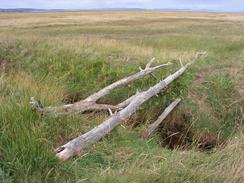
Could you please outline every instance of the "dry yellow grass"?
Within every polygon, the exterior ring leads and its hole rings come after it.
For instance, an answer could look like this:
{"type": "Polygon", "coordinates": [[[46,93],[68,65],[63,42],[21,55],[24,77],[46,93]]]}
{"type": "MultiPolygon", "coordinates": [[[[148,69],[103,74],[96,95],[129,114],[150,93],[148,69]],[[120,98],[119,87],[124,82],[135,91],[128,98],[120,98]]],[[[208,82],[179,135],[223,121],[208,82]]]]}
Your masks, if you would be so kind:
{"type": "Polygon", "coordinates": [[[118,21],[122,22],[125,21],[147,21],[151,22],[167,20],[170,25],[170,20],[173,22],[178,19],[185,20],[202,20],[211,21],[215,20],[220,21],[225,21],[244,22],[244,14],[230,13],[205,13],[183,12],[172,12],[150,11],[141,11],[137,12],[133,11],[130,12],[126,11],[87,11],[83,12],[73,12],[51,13],[0,13],[0,26],[3,27],[9,26],[12,27],[30,27],[35,26],[68,25],[82,25],[97,24],[107,22],[112,23],[118,21]]]}

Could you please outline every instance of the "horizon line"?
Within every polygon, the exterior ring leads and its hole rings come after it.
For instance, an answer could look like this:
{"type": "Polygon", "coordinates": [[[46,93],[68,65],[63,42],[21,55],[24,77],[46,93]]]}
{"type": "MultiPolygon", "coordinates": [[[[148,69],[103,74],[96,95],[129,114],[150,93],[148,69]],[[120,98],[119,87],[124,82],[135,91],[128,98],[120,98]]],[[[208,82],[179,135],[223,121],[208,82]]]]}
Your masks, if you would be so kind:
{"type": "MultiPolygon", "coordinates": [[[[219,10],[203,9],[177,8],[127,8],[123,7],[117,8],[82,8],[78,9],[70,8],[72,9],[60,8],[53,8],[55,9],[49,8],[28,8],[22,7],[24,8],[0,8],[0,12],[3,12],[3,10],[11,12],[18,12],[18,9],[19,10],[23,10],[22,12],[46,12],[44,11],[48,12],[48,11],[52,12],[65,11],[63,12],[74,11],[106,11],[113,10],[111,11],[127,10],[134,11],[138,10],[139,11],[171,11],[190,12],[200,12],[219,13],[244,13],[244,10],[234,11],[228,10],[222,11],[224,10],[219,10]],[[15,9],[17,11],[14,11],[15,9]],[[12,9],[13,11],[11,11],[12,9]]],[[[20,12],[22,11],[19,11],[20,12]]]]}

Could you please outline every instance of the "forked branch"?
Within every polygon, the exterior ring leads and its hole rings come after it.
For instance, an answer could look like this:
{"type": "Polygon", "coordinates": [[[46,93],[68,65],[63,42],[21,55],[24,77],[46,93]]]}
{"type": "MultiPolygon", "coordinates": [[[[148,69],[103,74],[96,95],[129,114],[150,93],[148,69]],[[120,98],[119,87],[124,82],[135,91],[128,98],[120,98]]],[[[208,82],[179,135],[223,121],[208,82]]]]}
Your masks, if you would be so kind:
{"type": "Polygon", "coordinates": [[[162,67],[171,65],[173,63],[167,62],[169,63],[159,65],[151,68],[151,64],[154,62],[155,58],[154,58],[146,65],[145,69],[143,69],[139,72],[130,76],[124,78],[106,87],[84,99],[73,104],[64,105],[56,107],[49,107],[43,108],[40,104],[40,103],[35,100],[33,96],[31,99],[31,104],[33,109],[35,109],[40,112],[45,113],[52,113],[56,115],[62,114],[75,113],[82,113],[86,111],[95,111],[106,110],[109,108],[115,110],[123,108],[129,104],[131,100],[134,96],[116,106],[101,104],[97,104],[97,101],[101,98],[109,94],[112,90],[126,85],[147,75],[152,73],[158,69],[162,67]]]}

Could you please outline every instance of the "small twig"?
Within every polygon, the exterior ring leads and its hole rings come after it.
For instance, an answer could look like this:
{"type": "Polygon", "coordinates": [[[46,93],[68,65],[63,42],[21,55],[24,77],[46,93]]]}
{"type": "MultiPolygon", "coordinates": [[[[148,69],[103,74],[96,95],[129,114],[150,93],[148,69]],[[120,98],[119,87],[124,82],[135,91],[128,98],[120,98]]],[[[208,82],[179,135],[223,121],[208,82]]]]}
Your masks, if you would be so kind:
{"type": "Polygon", "coordinates": [[[109,108],[108,107],[108,111],[110,115],[111,117],[113,114],[112,110],[109,108]]]}
{"type": "Polygon", "coordinates": [[[125,126],[121,124],[120,126],[125,129],[127,128],[125,126]]]}
{"type": "Polygon", "coordinates": [[[155,57],[153,57],[146,66],[145,69],[149,69],[154,61],[155,61],[155,57]]]}
{"type": "Polygon", "coordinates": [[[151,75],[154,79],[159,80],[152,72],[151,75]]]}
{"type": "Polygon", "coordinates": [[[181,67],[184,67],[184,65],[183,65],[181,57],[180,56],[179,60],[181,67]]]}
{"type": "Polygon", "coordinates": [[[201,56],[205,56],[205,58],[208,54],[207,51],[203,51],[201,52],[197,52],[195,55],[195,59],[197,59],[201,57],[201,56]]]}
{"type": "Polygon", "coordinates": [[[168,66],[174,64],[171,62],[167,62],[169,63],[159,65],[152,68],[157,69],[161,67],[168,66]]]}

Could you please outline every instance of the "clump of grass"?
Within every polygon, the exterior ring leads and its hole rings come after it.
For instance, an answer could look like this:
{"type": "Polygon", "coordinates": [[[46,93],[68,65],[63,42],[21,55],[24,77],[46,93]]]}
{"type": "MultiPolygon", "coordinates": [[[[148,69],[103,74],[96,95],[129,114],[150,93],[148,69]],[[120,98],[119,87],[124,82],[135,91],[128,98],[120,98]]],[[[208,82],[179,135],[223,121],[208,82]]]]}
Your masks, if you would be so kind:
{"type": "Polygon", "coordinates": [[[240,125],[242,118],[243,113],[241,111],[241,107],[239,106],[231,106],[231,104],[236,100],[236,93],[234,81],[227,75],[218,75],[213,78],[208,79],[210,80],[206,83],[208,93],[208,97],[207,99],[216,117],[219,121],[220,125],[220,128],[219,128],[222,132],[224,137],[226,138],[230,135],[233,134],[234,130],[236,130],[237,126],[240,125]]]}
{"type": "Polygon", "coordinates": [[[235,88],[233,80],[228,76],[222,75],[216,75],[218,76],[214,76],[214,78],[210,78],[208,82],[207,80],[206,82],[208,93],[208,98],[207,98],[217,117],[222,118],[226,115],[222,113],[228,104],[230,104],[235,95],[235,88]],[[215,92],[210,92],[213,91],[215,92]]]}

